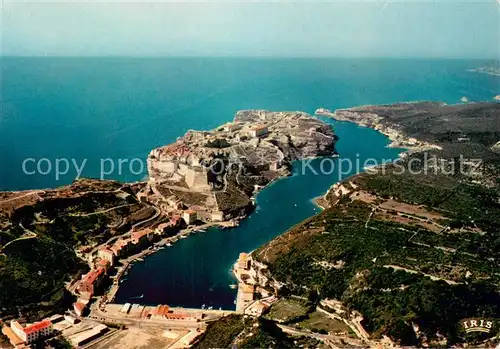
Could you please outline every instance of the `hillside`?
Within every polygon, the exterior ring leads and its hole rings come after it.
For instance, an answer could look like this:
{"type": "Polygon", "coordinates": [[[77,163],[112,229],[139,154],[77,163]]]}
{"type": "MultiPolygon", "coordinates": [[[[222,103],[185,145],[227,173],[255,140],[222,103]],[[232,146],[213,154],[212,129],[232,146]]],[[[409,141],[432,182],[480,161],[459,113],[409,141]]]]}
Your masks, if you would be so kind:
{"type": "Polygon", "coordinates": [[[21,313],[31,319],[36,319],[48,313],[67,308],[68,303],[71,304],[71,297],[64,288],[65,284],[77,278],[88,269],[87,263],[78,257],[78,251],[84,251],[128,230],[135,224],[153,216],[155,212],[152,206],[138,201],[134,195],[142,185],[123,185],[117,182],[82,179],[68,186],[50,190],[37,190],[21,192],[1,192],[0,206],[0,317],[21,313]]]}
{"type": "Polygon", "coordinates": [[[500,254],[500,202],[498,154],[491,148],[500,138],[500,107],[494,103],[444,109],[442,104],[417,104],[356,108],[331,114],[336,117],[373,127],[396,129],[400,139],[410,140],[416,147],[432,144],[426,154],[416,150],[395,164],[378,167],[333,186],[325,196],[323,202],[328,208],[318,215],[296,226],[254,252],[253,257],[267,266],[260,269],[264,286],[281,287],[279,292],[303,295],[316,290],[321,299],[338,299],[351,311],[358,311],[364,318],[362,324],[374,339],[386,335],[400,344],[412,345],[433,344],[449,345],[461,342],[480,342],[500,331],[500,323],[488,334],[466,334],[460,320],[470,318],[500,319],[500,272],[498,265],[500,254]],[[450,171],[451,164],[470,146],[479,152],[465,155],[482,155],[480,166],[473,173],[470,164],[464,164],[465,171],[450,171]],[[419,159],[434,157],[444,163],[423,162],[413,171],[407,171],[419,159]],[[479,117],[476,127],[471,119],[479,117]],[[456,122],[444,122],[448,117],[456,122]],[[489,125],[481,125],[486,118],[489,125]],[[458,141],[458,136],[469,140],[458,141]],[[412,136],[424,138],[411,140],[412,136]]]}

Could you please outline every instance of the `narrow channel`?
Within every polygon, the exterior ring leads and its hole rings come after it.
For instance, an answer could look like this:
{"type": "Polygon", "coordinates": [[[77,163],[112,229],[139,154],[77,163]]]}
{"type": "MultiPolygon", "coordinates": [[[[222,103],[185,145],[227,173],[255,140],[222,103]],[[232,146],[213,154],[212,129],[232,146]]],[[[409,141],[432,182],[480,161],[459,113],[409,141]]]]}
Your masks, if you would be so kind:
{"type": "Polygon", "coordinates": [[[321,119],[331,124],[339,138],[337,149],[341,158],[321,162],[321,158],[310,161],[298,161],[293,164],[293,175],[275,182],[261,191],[256,197],[257,209],[236,228],[230,229],[212,228],[179,240],[171,247],[166,248],[133,265],[124,279],[116,296],[116,303],[128,302],[149,305],[165,304],[190,308],[199,308],[203,305],[230,310],[235,309],[236,290],[229,287],[236,282],[230,271],[240,252],[248,252],[271,240],[297,223],[319,212],[312,199],[325,193],[330,186],[342,179],[339,175],[339,167],[344,173],[343,178],[361,171],[366,160],[370,159],[379,162],[396,159],[403,149],[388,148],[389,140],[378,132],[349,123],[323,118],[321,119]],[[350,159],[353,166],[349,168],[346,159],[350,159]],[[331,163],[336,164],[332,170],[331,163]]]}

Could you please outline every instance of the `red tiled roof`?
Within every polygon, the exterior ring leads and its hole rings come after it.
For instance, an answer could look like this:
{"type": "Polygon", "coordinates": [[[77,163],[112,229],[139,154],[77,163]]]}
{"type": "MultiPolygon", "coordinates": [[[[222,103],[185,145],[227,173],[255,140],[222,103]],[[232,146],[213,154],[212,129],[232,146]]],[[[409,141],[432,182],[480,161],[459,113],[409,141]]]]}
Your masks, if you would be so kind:
{"type": "Polygon", "coordinates": [[[252,125],[251,130],[256,130],[254,131],[261,130],[267,128],[267,126],[266,125],[262,125],[258,124],[253,126],[252,125]]]}
{"type": "Polygon", "coordinates": [[[76,309],[81,312],[86,308],[86,305],[80,302],[77,302],[73,303],[73,304],[75,308],[76,309]]]}
{"type": "Polygon", "coordinates": [[[47,320],[44,320],[40,322],[24,328],[23,330],[27,335],[41,330],[51,326],[52,325],[51,321],[47,320]]]}
{"type": "Polygon", "coordinates": [[[87,273],[83,280],[83,282],[91,284],[94,284],[98,277],[104,273],[104,268],[101,267],[94,271],[89,271],[91,272],[87,273]]]}
{"type": "Polygon", "coordinates": [[[168,319],[184,319],[188,317],[188,315],[186,314],[172,313],[168,313],[170,314],[165,314],[165,317],[168,319]]]}
{"type": "Polygon", "coordinates": [[[147,235],[151,233],[151,229],[145,229],[135,232],[133,232],[131,236],[133,240],[138,240],[142,237],[147,235]]]}
{"type": "Polygon", "coordinates": [[[118,239],[114,244],[111,249],[113,251],[116,253],[118,251],[119,251],[129,243],[131,241],[128,239],[118,239]]]}
{"type": "Polygon", "coordinates": [[[103,259],[101,259],[98,264],[101,266],[106,267],[111,263],[107,260],[103,259]]]}
{"type": "Polygon", "coordinates": [[[158,305],[156,308],[151,311],[151,315],[166,316],[170,310],[168,305],[158,305]]]}
{"type": "Polygon", "coordinates": [[[171,225],[175,225],[179,224],[182,219],[183,218],[179,215],[175,215],[170,218],[170,223],[171,225]]]}

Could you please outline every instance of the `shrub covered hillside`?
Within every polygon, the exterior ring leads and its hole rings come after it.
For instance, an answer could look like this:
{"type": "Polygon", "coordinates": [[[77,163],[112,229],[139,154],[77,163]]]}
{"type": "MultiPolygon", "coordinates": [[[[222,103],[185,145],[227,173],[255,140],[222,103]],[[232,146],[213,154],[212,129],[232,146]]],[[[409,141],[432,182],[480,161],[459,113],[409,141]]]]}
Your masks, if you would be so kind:
{"type": "MultiPolygon", "coordinates": [[[[339,299],[351,309],[359,311],[364,317],[363,325],[375,339],[385,335],[403,344],[439,343],[445,337],[448,345],[459,342],[479,339],[466,336],[459,321],[468,318],[500,318],[500,271],[498,262],[500,258],[500,193],[497,187],[485,187],[441,175],[423,176],[394,174],[392,167],[386,167],[386,173],[362,174],[332,188],[327,196],[331,207],[260,248],[254,253],[254,257],[267,265],[269,276],[283,283],[293,294],[304,294],[316,289],[321,299],[339,299]]],[[[495,333],[491,333],[478,338],[483,339],[495,333]]]]}
{"type": "Polygon", "coordinates": [[[129,230],[132,225],[153,215],[155,211],[146,204],[138,202],[133,194],[133,188],[113,181],[102,181],[82,179],[68,186],[52,190],[38,190],[22,192],[10,192],[0,193],[0,317],[17,316],[21,313],[33,321],[50,313],[65,309],[71,304],[71,295],[65,291],[65,285],[88,268],[85,262],[77,256],[76,251],[81,248],[91,247],[129,230]]]}

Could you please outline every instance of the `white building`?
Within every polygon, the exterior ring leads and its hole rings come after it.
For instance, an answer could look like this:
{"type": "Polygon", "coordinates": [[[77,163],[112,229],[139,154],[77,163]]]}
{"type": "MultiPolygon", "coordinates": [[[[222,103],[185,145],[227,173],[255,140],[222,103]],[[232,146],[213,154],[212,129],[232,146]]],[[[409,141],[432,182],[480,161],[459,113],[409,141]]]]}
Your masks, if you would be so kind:
{"type": "Polygon", "coordinates": [[[103,248],[98,250],[98,257],[104,260],[107,260],[112,266],[114,263],[114,255],[112,251],[110,249],[106,248],[103,248]]]}
{"type": "Polygon", "coordinates": [[[191,210],[186,210],[183,214],[183,218],[187,225],[189,225],[196,221],[198,219],[196,211],[189,209],[191,210]]]}
{"type": "Polygon", "coordinates": [[[53,326],[51,321],[47,320],[43,320],[43,321],[24,327],[16,321],[11,321],[11,329],[20,339],[29,344],[41,338],[45,338],[53,333],[53,326]]]}
{"type": "Polygon", "coordinates": [[[251,127],[249,133],[252,138],[262,137],[268,134],[268,127],[265,125],[256,125],[252,127],[251,127]]]}

